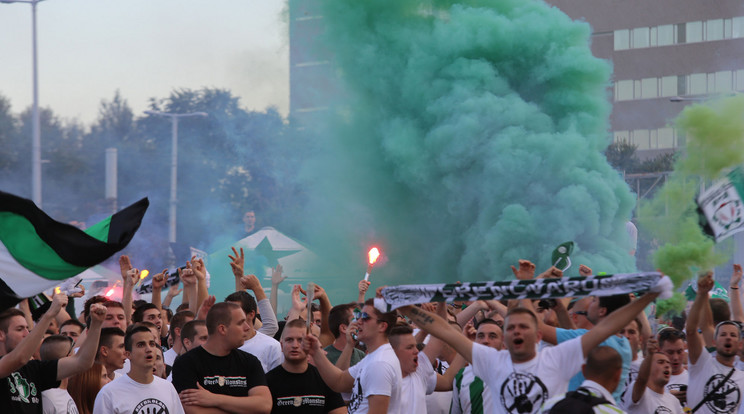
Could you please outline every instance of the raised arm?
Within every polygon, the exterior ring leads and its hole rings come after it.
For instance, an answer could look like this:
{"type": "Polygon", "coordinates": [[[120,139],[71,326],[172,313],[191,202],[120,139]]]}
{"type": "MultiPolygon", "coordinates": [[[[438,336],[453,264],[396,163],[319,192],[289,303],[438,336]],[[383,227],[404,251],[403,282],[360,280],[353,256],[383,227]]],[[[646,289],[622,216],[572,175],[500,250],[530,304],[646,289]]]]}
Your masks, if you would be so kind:
{"type": "Polygon", "coordinates": [[[187,261],[187,267],[190,265],[196,277],[197,283],[197,308],[200,307],[202,302],[209,296],[206,281],[206,268],[203,260],[194,256],[189,264],[187,261]]]}
{"type": "Polygon", "coordinates": [[[184,269],[178,268],[179,277],[184,287],[184,299],[188,298],[189,299],[188,303],[190,311],[197,315],[200,306],[197,302],[197,282],[196,277],[192,269],[186,268],[184,269]]]}
{"type": "Polygon", "coordinates": [[[129,257],[126,254],[119,257],[120,271],[123,283],[122,294],[122,304],[125,316],[126,327],[132,324],[132,304],[133,303],[132,292],[135,284],[139,278],[139,270],[132,267],[129,257]]]}
{"type": "Polygon", "coordinates": [[[413,306],[399,308],[400,312],[411,319],[415,323],[417,327],[431,335],[440,339],[452,347],[465,358],[468,362],[472,362],[472,352],[473,344],[457,330],[453,328],[442,318],[434,314],[413,306]]]}
{"type": "Polygon", "coordinates": [[[31,331],[12,351],[0,358],[0,378],[8,377],[10,374],[24,366],[31,358],[34,353],[39,347],[44,337],[44,335],[51,322],[56,316],[59,311],[67,304],[67,296],[63,294],[55,294],[52,300],[52,304],[49,309],[45,312],[31,331]]]}
{"type": "Polygon", "coordinates": [[[697,283],[698,287],[695,299],[688,315],[686,323],[686,328],[688,355],[690,364],[695,364],[703,351],[703,339],[698,331],[698,327],[700,323],[701,314],[706,308],[710,309],[709,300],[709,291],[713,288],[714,284],[711,271],[704,276],[698,279],[697,283]]]}
{"type": "Polygon", "coordinates": [[[739,283],[744,273],[740,264],[734,264],[732,276],[730,282],[729,294],[730,300],[730,305],[732,310],[733,320],[740,322],[744,322],[744,311],[742,304],[739,288],[739,283]]]}
{"type": "Polygon", "coordinates": [[[337,392],[350,392],[354,383],[354,378],[349,374],[348,370],[342,370],[333,365],[327,358],[324,351],[320,348],[320,344],[317,338],[311,334],[307,334],[304,339],[302,345],[305,352],[311,357],[323,380],[330,388],[337,392]]]}
{"type": "Polygon", "coordinates": [[[363,279],[358,283],[358,298],[357,303],[364,303],[365,299],[365,296],[368,289],[371,284],[372,283],[368,281],[363,279]]]}
{"type": "Polygon", "coordinates": [[[241,280],[244,274],[244,252],[242,246],[238,252],[235,247],[231,247],[233,255],[227,255],[231,259],[230,266],[235,279],[235,291],[240,291],[244,289],[243,284],[241,280]]]}
{"type": "Polygon", "coordinates": [[[324,289],[315,283],[315,289],[313,297],[319,301],[319,309],[321,313],[320,340],[321,346],[325,347],[333,343],[335,339],[330,329],[329,320],[329,314],[332,307],[329,299],[324,289]]]}
{"type": "MultiPolygon", "coordinates": [[[[165,269],[160,273],[154,275],[152,279],[152,298],[151,303],[155,305],[161,313],[161,317],[162,321],[167,321],[167,318],[161,302],[161,295],[162,289],[165,285],[166,281],[166,277],[164,276],[167,272],[167,269],[165,269]]],[[[168,332],[168,323],[162,322],[160,336],[163,337],[167,336],[168,332]]]]}
{"type": "Polygon", "coordinates": [[[660,294],[650,292],[645,294],[636,300],[616,310],[606,317],[585,334],[581,336],[582,347],[584,358],[590,350],[596,347],[607,338],[617,333],[640,313],[649,304],[660,294]]]}
{"type": "Polygon", "coordinates": [[[277,264],[277,266],[272,269],[271,282],[270,303],[273,309],[275,314],[276,314],[278,307],[278,294],[279,286],[288,276],[283,274],[283,268],[281,264],[277,264]]]}
{"type": "Polygon", "coordinates": [[[649,339],[647,343],[647,353],[639,369],[632,392],[632,402],[637,403],[642,397],[646,389],[650,374],[651,366],[654,358],[654,354],[658,351],[658,342],[654,339],[649,339]]]}
{"type": "Polygon", "coordinates": [[[90,316],[91,324],[88,328],[87,336],[76,354],[60,359],[58,363],[57,374],[57,380],[61,380],[72,376],[86,370],[92,366],[94,361],[100,337],[101,326],[106,316],[107,308],[98,302],[90,306],[90,316]]]}

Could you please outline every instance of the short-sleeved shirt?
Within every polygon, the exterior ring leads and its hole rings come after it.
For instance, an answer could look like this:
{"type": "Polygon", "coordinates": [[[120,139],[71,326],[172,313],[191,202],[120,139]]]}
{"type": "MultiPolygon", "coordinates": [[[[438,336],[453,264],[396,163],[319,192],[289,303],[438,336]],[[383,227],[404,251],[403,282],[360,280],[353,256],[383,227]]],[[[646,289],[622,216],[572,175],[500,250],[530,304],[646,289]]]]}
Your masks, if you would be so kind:
{"type": "Polygon", "coordinates": [[[632,403],[632,391],[635,381],[633,381],[626,389],[623,401],[620,406],[629,414],[683,414],[683,408],[677,398],[671,395],[668,390],[664,389],[664,393],[660,394],[647,387],[642,396],[636,403],[632,403]]]}
{"type": "Polygon", "coordinates": [[[268,372],[281,364],[284,359],[280,343],[275,339],[259,332],[257,332],[251,339],[246,340],[239,350],[252,354],[261,362],[264,372],[268,372]]]}
{"type": "Polygon", "coordinates": [[[183,414],[184,410],[179,397],[171,383],[159,377],[153,377],[153,381],[148,384],[143,384],[133,380],[129,375],[124,375],[105,385],[99,392],[95,400],[93,414],[130,414],[151,413],[174,414],[183,414]]]}
{"type": "Polygon", "coordinates": [[[402,378],[401,394],[403,403],[407,405],[404,412],[407,414],[427,414],[426,396],[433,393],[435,389],[437,379],[436,374],[427,356],[423,353],[419,353],[417,370],[402,378]]]}
{"type": "Polygon", "coordinates": [[[41,392],[50,389],[59,387],[59,381],[56,380],[57,374],[58,360],[43,361],[31,360],[25,365],[7,377],[0,379],[0,399],[3,408],[2,413],[27,413],[42,414],[42,397],[41,392]]]}
{"type": "Polygon", "coordinates": [[[42,405],[44,414],[79,414],[76,404],[66,389],[56,388],[52,388],[42,392],[42,405]]]}
{"type": "Polygon", "coordinates": [[[536,413],[551,396],[566,392],[569,379],[579,371],[584,360],[581,339],[576,338],[539,352],[532,360],[522,363],[513,363],[508,351],[494,349],[474,342],[472,350],[472,359],[473,373],[482,379],[490,389],[495,413],[502,414],[512,414],[521,405],[523,413],[536,413]]]}
{"type": "Polygon", "coordinates": [[[172,372],[173,385],[178,393],[186,389],[196,389],[198,383],[204,388],[213,393],[241,397],[247,396],[251,388],[258,386],[267,386],[266,379],[261,364],[256,357],[245,352],[235,349],[225,356],[214,356],[199,346],[187,352],[176,359],[172,372]]]}
{"type": "MultiPolygon", "coordinates": [[[[627,378],[630,370],[632,359],[632,354],[629,342],[625,337],[613,335],[602,342],[599,346],[608,346],[616,350],[620,355],[623,361],[621,378],[627,378]]],[[[563,342],[580,336],[589,331],[585,329],[576,329],[570,330],[566,329],[556,328],[556,337],[559,344],[563,342]]],[[[572,391],[577,389],[585,379],[580,371],[570,380],[568,390],[572,391]]],[[[616,401],[620,401],[623,393],[625,384],[622,380],[612,394],[616,401]]]]}
{"type": "Polygon", "coordinates": [[[308,365],[308,369],[303,373],[292,373],[287,371],[280,365],[265,375],[272,397],[272,414],[289,414],[293,413],[312,414],[323,414],[344,406],[344,402],[340,394],[332,390],[322,379],[317,369],[313,365],[308,365]]]}
{"type": "MultiPolygon", "coordinates": [[[[343,352],[337,349],[332,344],[322,349],[326,352],[326,358],[330,361],[335,365],[343,352]]],[[[355,365],[365,357],[365,353],[356,347],[352,352],[350,363],[350,367],[355,365]]]]}
{"type": "Polygon", "coordinates": [[[403,406],[400,392],[402,380],[402,374],[399,361],[390,344],[384,344],[368,355],[364,359],[354,366],[349,368],[348,372],[354,379],[351,398],[348,407],[349,414],[360,413],[367,413],[369,409],[368,398],[373,395],[390,396],[390,401],[388,407],[388,413],[398,413],[403,414],[403,406]]]}
{"type": "MultiPolygon", "coordinates": [[[[713,393],[714,389],[726,378],[732,368],[719,363],[714,356],[707,352],[702,352],[695,364],[690,363],[688,367],[689,377],[689,386],[687,390],[687,407],[694,408],[707,395],[713,393]]],[[[744,372],[735,369],[732,375],[714,394],[713,398],[704,403],[695,413],[699,414],[733,413],[738,411],[742,398],[742,384],[744,384],[744,372]]]]}

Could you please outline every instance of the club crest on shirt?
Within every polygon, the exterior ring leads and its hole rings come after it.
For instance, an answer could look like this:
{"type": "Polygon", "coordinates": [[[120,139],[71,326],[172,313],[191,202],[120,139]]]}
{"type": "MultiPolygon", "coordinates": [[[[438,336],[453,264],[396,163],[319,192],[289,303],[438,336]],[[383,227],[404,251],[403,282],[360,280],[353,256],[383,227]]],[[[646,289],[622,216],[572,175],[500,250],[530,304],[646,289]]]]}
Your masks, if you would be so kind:
{"type": "MultiPolygon", "coordinates": [[[[706,407],[712,412],[717,413],[728,413],[737,408],[741,397],[741,392],[736,382],[729,378],[725,383],[721,385],[709,399],[705,403],[706,407]]],[[[704,386],[703,395],[707,396],[713,392],[726,377],[726,374],[716,374],[711,377],[704,386]]]]}
{"type": "Polygon", "coordinates": [[[355,412],[360,406],[362,402],[363,396],[363,391],[358,377],[355,381],[355,385],[352,392],[351,398],[348,405],[348,413],[351,414],[355,412]]]}
{"type": "Polygon", "coordinates": [[[660,406],[656,408],[656,410],[652,413],[655,414],[671,414],[674,412],[668,408],[663,406],[660,406]]]}
{"type": "Polygon", "coordinates": [[[169,411],[167,407],[162,401],[153,398],[149,398],[141,401],[133,410],[133,414],[148,414],[152,413],[163,414],[169,414],[169,411]]]}
{"type": "Polygon", "coordinates": [[[528,373],[520,373],[514,372],[508,376],[501,386],[501,402],[506,412],[513,414],[517,414],[536,413],[548,398],[548,392],[546,387],[538,377],[528,373]]]}

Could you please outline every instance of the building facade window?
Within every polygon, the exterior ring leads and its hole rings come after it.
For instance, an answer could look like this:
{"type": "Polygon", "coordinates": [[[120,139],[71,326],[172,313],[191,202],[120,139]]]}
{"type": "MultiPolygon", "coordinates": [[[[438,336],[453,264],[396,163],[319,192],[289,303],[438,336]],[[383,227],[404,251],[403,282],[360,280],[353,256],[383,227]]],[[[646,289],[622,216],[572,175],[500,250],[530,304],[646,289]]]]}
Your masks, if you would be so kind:
{"type": "Polygon", "coordinates": [[[734,38],[744,38],[744,16],[733,18],[686,22],[672,25],[665,25],[614,30],[614,51],[623,50],[674,45],[679,44],[715,41],[734,38]]]}
{"type": "Polygon", "coordinates": [[[677,148],[678,142],[676,132],[673,128],[666,127],[655,129],[620,130],[613,132],[613,141],[617,143],[626,142],[635,145],[640,150],[672,149],[677,148]]]}
{"type": "Polygon", "coordinates": [[[724,94],[739,91],[744,91],[744,70],[736,70],[734,71],[721,71],[710,73],[697,73],[686,75],[657,77],[634,80],[619,80],[614,83],[615,101],[625,101],[691,95],[724,94]]]}

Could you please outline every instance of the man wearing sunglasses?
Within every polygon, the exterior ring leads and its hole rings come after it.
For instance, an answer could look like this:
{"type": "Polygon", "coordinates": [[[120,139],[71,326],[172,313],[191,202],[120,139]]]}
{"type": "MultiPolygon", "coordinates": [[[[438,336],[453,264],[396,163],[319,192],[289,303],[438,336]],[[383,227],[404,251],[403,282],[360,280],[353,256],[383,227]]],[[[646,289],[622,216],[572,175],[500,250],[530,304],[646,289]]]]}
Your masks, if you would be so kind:
{"type": "Polygon", "coordinates": [[[348,413],[404,413],[405,403],[402,399],[400,393],[402,382],[402,371],[397,357],[388,341],[388,337],[395,324],[396,312],[382,313],[373,307],[373,298],[365,302],[360,319],[351,323],[349,329],[356,330],[357,339],[367,345],[368,355],[353,367],[342,371],[332,364],[322,352],[317,338],[311,335],[306,335],[302,348],[312,357],[324,381],[336,392],[352,392],[348,408],[348,413]]]}

